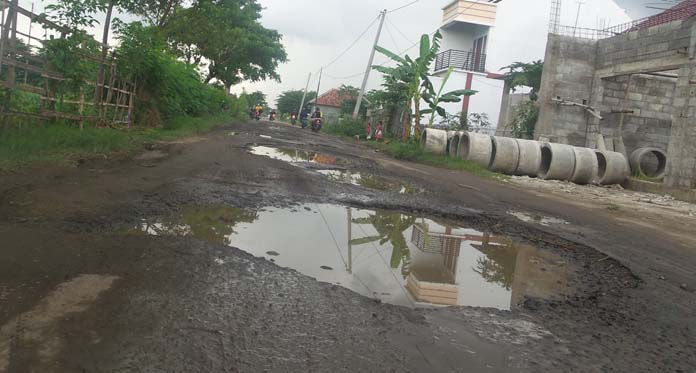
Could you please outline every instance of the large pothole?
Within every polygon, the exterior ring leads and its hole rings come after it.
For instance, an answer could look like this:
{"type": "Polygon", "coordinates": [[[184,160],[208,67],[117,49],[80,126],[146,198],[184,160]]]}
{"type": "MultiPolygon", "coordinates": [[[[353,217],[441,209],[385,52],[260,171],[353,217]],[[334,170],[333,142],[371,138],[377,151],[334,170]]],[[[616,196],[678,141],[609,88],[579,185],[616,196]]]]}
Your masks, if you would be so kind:
{"type": "Polygon", "coordinates": [[[556,300],[567,296],[568,282],[576,268],[549,251],[515,243],[507,237],[494,235],[431,218],[390,211],[358,209],[331,204],[306,204],[291,208],[267,208],[256,211],[223,206],[190,207],[169,218],[145,220],[136,227],[136,231],[154,235],[191,236],[211,242],[239,248],[259,257],[264,257],[281,266],[291,268],[324,282],[340,285],[360,294],[393,304],[411,307],[459,305],[496,308],[503,310],[513,309],[528,297],[556,300]]]}

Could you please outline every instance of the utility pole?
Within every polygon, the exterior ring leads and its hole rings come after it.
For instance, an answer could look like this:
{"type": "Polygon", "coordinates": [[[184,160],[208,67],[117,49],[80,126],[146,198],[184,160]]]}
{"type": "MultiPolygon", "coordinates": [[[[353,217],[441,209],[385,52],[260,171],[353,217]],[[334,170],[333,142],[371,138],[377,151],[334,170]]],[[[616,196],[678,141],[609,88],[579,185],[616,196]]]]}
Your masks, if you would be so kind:
{"type": "Polygon", "coordinates": [[[306,98],[309,84],[311,80],[312,73],[310,71],[309,75],[304,92],[299,109],[297,113],[298,117],[300,116],[304,107],[304,103],[306,98]]]}
{"type": "Polygon", "coordinates": [[[316,109],[318,102],[322,76],[323,72],[323,68],[320,69],[320,70],[317,88],[317,96],[316,96],[313,110],[317,110],[316,109]]]}
{"type": "Polygon", "coordinates": [[[378,45],[384,23],[386,17],[387,11],[386,9],[381,12],[380,17],[380,23],[373,47],[370,54],[369,60],[364,77],[359,95],[357,101],[356,106],[352,118],[354,121],[358,117],[362,102],[369,76],[373,63],[376,50],[376,46],[378,45]]]}

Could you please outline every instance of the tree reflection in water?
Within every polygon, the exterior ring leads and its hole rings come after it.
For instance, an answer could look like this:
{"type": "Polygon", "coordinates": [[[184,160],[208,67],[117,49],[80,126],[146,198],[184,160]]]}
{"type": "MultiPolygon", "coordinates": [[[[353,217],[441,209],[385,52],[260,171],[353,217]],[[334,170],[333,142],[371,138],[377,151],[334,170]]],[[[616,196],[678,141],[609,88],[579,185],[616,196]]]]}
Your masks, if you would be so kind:
{"type": "Polygon", "coordinates": [[[370,243],[379,242],[380,247],[389,242],[393,248],[390,262],[390,266],[396,270],[403,262],[402,271],[403,276],[408,276],[408,264],[410,261],[410,253],[404,233],[407,230],[414,225],[416,221],[416,217],[397,213],[381,211],[377,211],[368,217],[352,219],[352,223],[360,225],[372,225],[378,233],[378,235],[351,240],[351,245],[362,245],[370,243]]]}
{"type": "Polygon", "coordinates": [[[474,271],[480,275],[488,282],[497,284],[503,287],[507,290],[511,290],[514,277],[518,249],[512,243],[498,244],[494,245],[489,241],[490,235],[486,234],[481,245],[471,245],[486,256],[478,259],[474,271]]]}
{"type": "Polygon", "coordinates": [[[145,228],[145,232],[154,232],[160,235],[192,236],[214,244],[219,244],[230,245],[230,236],[235,233],[234,229],[237,224],[244,223],[252,223],[258,219],[258,212],[221,205],[219,206],[193,207],[185,208],[183,211],[172,219],[168,219],[156,224],[149,224],[145,228]]]}

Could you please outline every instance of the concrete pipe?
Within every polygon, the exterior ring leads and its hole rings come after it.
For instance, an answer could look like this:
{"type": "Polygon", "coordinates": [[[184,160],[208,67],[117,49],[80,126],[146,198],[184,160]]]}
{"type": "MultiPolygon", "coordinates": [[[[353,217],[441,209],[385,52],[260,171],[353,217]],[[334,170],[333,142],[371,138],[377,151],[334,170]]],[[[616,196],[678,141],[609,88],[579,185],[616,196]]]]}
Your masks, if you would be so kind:
{"type": "Polygon", "coordinates": [[[547,180],[561,180],[566,181],[572,178],[575,167],[575,154],[572,146],[562,144],[550,143],[543,143],[541,147],[542,158],[538,176],[539,178],[547,180]]]}
{"type": "Polygon", "coordinates": [[[503,137],[492,137],[493,147],[491,162],[489,168],[492,171],[510,175],[515,173],[518,167],[520,154],[520,149],[516,139],[503,137]]]}
{"type": "Polygon", "coordinates": [[[460,144],[462,136],[462,132],[455,132],[452,138],[449,142],[449,148],[448,150],[449,156],[454,158],[458,157],[459,149],[460,144]]]}
{"type": "Polygon", "coordinates": [[[598,160],[598,174],[595,182],[602,185],[608,185],[619,184],[625,181],[630,175],[630,167],[628,162],[622,153],[607,151],[595,150],[595,153],[598,160]]]}
{"type": "Polygon", "coordinates": [[[462,132],[460,135],[460,139],[458,147],[458,158],[466,160],[486,168],[490,167],[493,151],[493,145],[491,136],[476,133],[466,132],[462,132]]]}
{"type": "Polygon", "coordinates": [[[536,177],[538,173],[541,163],[541,145],[538,141],[517,139],[519,150],[519,163],[514,175],[521,176],[525,176],[536,177]]]}
{"type": "Polygon", "coordinates": [[[598,161],[594,149],[575,147],[573,149],[575,156],[575,166],[573,174],[570,180],[571,181],[577,184],[583,185],[591,183],[597,178],[598,170],[598,161]]]}
{"type": "Polygon", "coordinates": [[[452,144],[452,141],[454,137],[457,133],[457,131],[447,131],[447,144],[445,152],[446,156],[450,154],[450,148],[452,144]]]}
{"type": "Polygon", "coordinates": [[[426,152],[438,154],[445,154],[447,148],[447,144],[448,136],[447,131],[435,129],[428,128],[423,131],[421,135],[421,145],[426,152]]]}
{"type": "Polygon", "coordinates": [[[659,148],[639,148],[632,153],[630,157],[630,166],[633,173],[639,175],[643,175],[658,179],[664,178],[666,172],[667,158],[667,154],[659,148]]]}

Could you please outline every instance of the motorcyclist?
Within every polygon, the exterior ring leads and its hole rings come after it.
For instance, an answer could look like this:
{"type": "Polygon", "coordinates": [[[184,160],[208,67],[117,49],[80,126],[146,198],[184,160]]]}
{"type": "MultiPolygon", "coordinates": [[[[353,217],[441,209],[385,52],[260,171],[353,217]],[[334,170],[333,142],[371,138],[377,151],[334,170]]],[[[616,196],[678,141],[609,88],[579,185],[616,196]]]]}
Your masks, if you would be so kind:
{"type": "Polygon", "coordinates": [[[316,107],[315,112],[312,114],[311,119],[322,119],[323,117],[323,116],[319,107],[316,107]]]}
{"type": "Polygon", "coordinates": [[[255,111],[259,117],[262,114],[263,110],[263,106],[261,104],[257,104],[255,107],[255,111]]]}
{"type": "Polygon", "coordinates": [[[301,122],[303,129],[307,124],[307,119],[309,118],[310,110],[309,111],[308,107],[304,107],[301,112],[300,115],[300,124],[301,122]]]}
{"type": "Polygon", "coordinates": [[[275,120],[276,116],[276,112],[277,111],[273,110],[269,113],[269,120],[271,120],[271,121],[275,120]]]}

